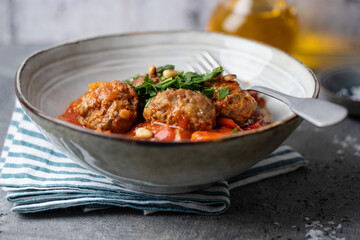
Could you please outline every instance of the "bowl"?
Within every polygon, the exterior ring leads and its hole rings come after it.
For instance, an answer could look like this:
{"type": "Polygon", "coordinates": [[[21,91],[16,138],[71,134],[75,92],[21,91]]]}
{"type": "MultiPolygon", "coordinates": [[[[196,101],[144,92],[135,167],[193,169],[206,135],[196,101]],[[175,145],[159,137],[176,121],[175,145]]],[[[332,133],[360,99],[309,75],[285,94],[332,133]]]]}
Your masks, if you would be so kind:
{"type": "Polygon", "coordinates": [[[324,70],[323,72],[319,74],[320,82],[321,86],[321,90],[324,94],[325,98],[333,102],[341,105],[348,109],[349,115],[356,117],[360,117],[360,65],[349,65],[347,66],[340,66],[324,70]]]}
{"type": "Polygon", "coordinates": [[[262,128],[238,133],[229,137],[206,142],[154,142],[132,139],[121,135],[100,133],[59,120],[58,116],[64,112],[70,102],[81,96],[86,90],[89,83],[97,81],[123,80],[140,73],[145,73],[151,64],[157,66],[168,64],[174,64],[178,70],[186,70],[186,64],[196,54],[204,50],[209,51],[229,72],[237,74],[239,78],[248,82],[274,88],[279,91],[299,97],[317,98],[319,91],[319,85],[314,73],[300,62],[281,51],[266,45],[234,36],[202,31],[171,31],[103,36],[64,44],[46,49],[32,55],[21,64],[16,74],[16,94],[25,111],[49,140],[69,158],[112,179],[117,184],[135,190],[153,193],[165,193],[169,194],[193,191],[239,174],[266,157],[278,147],[295,129],[303,120],[292,113],[286,105],[274,99],[266,97],[267,105],[273,116],[275,122],[262,128]]]}

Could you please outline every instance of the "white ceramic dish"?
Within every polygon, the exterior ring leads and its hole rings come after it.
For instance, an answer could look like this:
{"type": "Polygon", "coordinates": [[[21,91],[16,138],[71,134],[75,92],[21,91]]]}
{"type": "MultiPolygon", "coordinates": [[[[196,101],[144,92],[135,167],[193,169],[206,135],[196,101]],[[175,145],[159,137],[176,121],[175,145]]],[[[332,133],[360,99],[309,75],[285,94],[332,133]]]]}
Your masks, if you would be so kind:
{"type": "Polygon", "coordinates": [[[111,178],[117,183],[136,190],[161,193],[176,193],[190,191],[236,175],[247,169],[268,155],[286,139],[300,123],[301,119],[293,114],[285,104],[270,98],[266,98],[268,106],[276,122],[260,129],[240,133],[230,137],[215,141],[195,143],[157,143],[131,139],[119,135],[99,133],[56,119],[64,111],[70,102],[76,99],[86,91],[89,83],[97,81],[124,80],[137,74],[146,72],[149,65],[157,65],[174,64],[177,69],[185,70],[185,64],[195,54],[204,50],[211,52],[229,72],[234,73],[241,79],[257,85],[267,86],[294,96],[316,98],[319,92],[319,84],[313,73],[303,64],[286,54],[274,48],[256,42],[221,34],[197,31],[174,31],[170,32],[162,32],[116,35],[99,37],[65,44],[41,51],[31,56],[22,63],[16,74],[16,93],[25,111],[39,127],[47,138],[72,159],[111,178]]]}

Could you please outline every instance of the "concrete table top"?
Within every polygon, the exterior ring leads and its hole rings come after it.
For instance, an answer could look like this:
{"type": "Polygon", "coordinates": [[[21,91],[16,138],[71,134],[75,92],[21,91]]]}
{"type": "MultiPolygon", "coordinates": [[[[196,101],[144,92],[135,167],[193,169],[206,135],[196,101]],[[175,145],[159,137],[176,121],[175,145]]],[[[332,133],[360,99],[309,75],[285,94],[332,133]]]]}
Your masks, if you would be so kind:
{"type": "MultiPolygon", "coordinates": [[[[313,236],[322,236],[326,239],[360,239],[360,119],[348,118],[338,125],[325,128],[317,128],[304,121],[285,143],[289,145],[302,154],[309,162],[308,167],[286,174],[241,187],[231,191],[231,205],[229,210],[222,215],[210,216],[176,213],[156,213],[146,217],[139,211],[127,208],[114,208],[86,213],[77,208],[66,209],[33,214],[19,214],[11,211],[12,204],[6,201],[6,193],[0,190],[0,239],[305,239],[317,239],[313,236]]],[[[0,46],[0,147],[2,147],[14,105],[14,75],[18,66],[23,59],[40,48],[40,46],[0,46]]]]}

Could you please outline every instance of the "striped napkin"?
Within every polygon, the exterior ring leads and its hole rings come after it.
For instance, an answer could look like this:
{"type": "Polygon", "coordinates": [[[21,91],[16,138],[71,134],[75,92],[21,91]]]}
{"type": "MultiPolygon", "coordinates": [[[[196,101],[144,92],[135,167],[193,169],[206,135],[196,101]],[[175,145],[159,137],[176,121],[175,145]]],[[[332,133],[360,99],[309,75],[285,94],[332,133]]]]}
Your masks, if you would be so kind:
{"type": "Polygon", "coordinates": [[[208,188],[184,194],[169,195],[151,194],[130,190],[115,184],[108,178],[85,168],[70,160],[52,145],[38,130],[35,125],[26,115],[17,101],[1,155],[0,168],[0,185],[7,194],[7,200],[13,203],[12,211],[20,213],[29,213],[76,206],[81,206],[85,211],[111,207],[128,207],[143,210],[145,215],[157,211],[175,211],[211,215],[223,213],[230,207],[230,190],[234,188],[270,177],[289,172],[307,164],[306,160],[298,153],[287,146],[283,145],[265,159],[243,173],[226,181],[221,181],[208,188]]]}

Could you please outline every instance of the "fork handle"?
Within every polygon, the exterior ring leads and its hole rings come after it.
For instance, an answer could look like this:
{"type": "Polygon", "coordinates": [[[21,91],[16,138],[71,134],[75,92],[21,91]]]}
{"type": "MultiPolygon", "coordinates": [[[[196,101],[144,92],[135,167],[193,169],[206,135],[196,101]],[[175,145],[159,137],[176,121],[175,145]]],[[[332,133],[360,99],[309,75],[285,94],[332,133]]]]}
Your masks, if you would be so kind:
{"type": "Polygon", "coordinates": [[[343,120],[347,115],[347,109],[343,107],[333,103],[313,98],[302,98],[294,97],[266,87],[260,86],[251,86],[246,89],[260,92],[264,94],[275,98],[287,104],[294,113],[318,127],[323,127],[332,125],[337,123],[343,120]]]}

